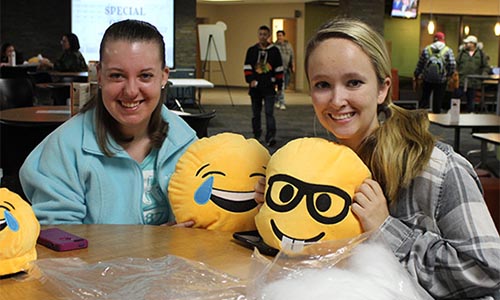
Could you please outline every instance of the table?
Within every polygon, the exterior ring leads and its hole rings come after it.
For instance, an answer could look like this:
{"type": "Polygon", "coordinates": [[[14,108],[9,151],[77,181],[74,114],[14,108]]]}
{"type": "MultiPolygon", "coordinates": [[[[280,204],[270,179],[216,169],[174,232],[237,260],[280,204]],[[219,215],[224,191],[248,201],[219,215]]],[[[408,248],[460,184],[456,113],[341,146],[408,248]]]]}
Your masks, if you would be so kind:
{"type": "MultiPolygon", "coordinates": [[[[78,257],[88,263],[96,263],[122,257],[143,258],[158,258],[170,255],[174,255],[205,263],[210,267],[245,280],[250,276],[252,260],[252,250],[243,247],[231,241],[233,235],[229,232],[212,231],[199,229],[159,226],[137,225],[58,225],[59,228],[85,238],[89,241],[89,248],[64,252],[57,252],[37,244],[38,258],[65,258],[78,257]]],[[[0,294],[3,299],[52,299],[51,290],[37,280],[20,281],[9,278],[0,281],[0,294]]],[[[48,227],[42,225],[42,229],[48,227]]]]}
{"type": "Polygon", "coordinates": [[[70,82],[74,81],[79,82],[87,82],[88,80],[88,72],[67,72],[53,71],[49,71],[50,76],[52,77],[52,81],[55,82],[67,81],[70,82]]]}
{"type": "Polygon", "coordinates": [[[470,128],[474,131],[479,129],[493,132],[500,130],[500,115],[488,114],[460,114],[459,121],[457,122],[450,122],[450,115],[446,114],[437,114],[429,113],[428,116],[431,123],[436,124],[442,127],[450,128],[454,128],[454,146],[455,151],[459,152],[460,142],[460,128],[470,128]]]}
{"type": "MultiPolygon", "coordinates": [[[[493,75],[479,75],[473,74],[475,75],[467,75],[464,82],[464,91],[466,91],[468,83],[468,79],[478,79],[482,80],[483,83],[487,83],[489,84],[494,81],[495,81],[497,85],[496,104],[496,114],[500,116],[500,75],[495,74],[493,75]]],[[[481,100],[480,105],[481,111],[484,107],[484,84],[481,84],[481,100]]]]}
{"type": "Polygon", "coordinates": [[[26,107],[9,109],[0,111],[0,121],[20,124],[33,125],[34,123],[53,124],[61,124],[68,120],[71,116],[69,106],[33,106],[31,107],[26,107]]]}
{"type": "Polygon", "coordinates": [[[36,83],[35,86],[38,89],[44,89],[49,90],[52,98],[53,104],[58,105],[63,105],[67,104],[71,94],[71,90],[72,82],[46,82],[42,83],[36,83]]]}
{"type": "MultiPolygon", "coordinates": [[[[197,96],[195,100],[197,103],[198,107],[200,111],[204,111],[201,105],[201,89],[206,88],[213,88],[214,84],[211,82],[207,80],[199,78],[169,78],[168,80],[171,87],[174,88],[182,88],[191,87],[195,88],[198,92],[198,98],[197,96]]],[[[177,103],[178,107],[181,104],[177,103]]]]}
{"type": "Polygon", "coordinates": [[[472,136],[477,139],[481,140],[481,161],[480,166],[487,166],[487,145],[488,143],[492,143],[498,145],[500,145],[500,133],[473,133],[472,136]]]}

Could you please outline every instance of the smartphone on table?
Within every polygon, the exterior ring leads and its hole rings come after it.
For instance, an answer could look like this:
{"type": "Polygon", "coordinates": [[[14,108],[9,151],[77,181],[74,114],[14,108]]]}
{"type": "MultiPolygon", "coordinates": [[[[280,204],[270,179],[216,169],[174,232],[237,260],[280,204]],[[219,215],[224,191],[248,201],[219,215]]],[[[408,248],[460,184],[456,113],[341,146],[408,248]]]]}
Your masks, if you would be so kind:
{"type": "Polygon", "coordinates": [[[257,230],[250,231],[238,232],[233,233],[233,237],[236,241],[236,242],[245,247],[252,249],[257,248],[261,254],[275,257],[279,251],[279,250],[272,247],[266,244],[260,235],[257,230]]]}
{"type": "Polygon", "coordinates": [[[45,246],[56,251],[67,251],[71,250],[87,248],[88,246],[88,241],[84,238],[65,231],[58,228],[49,228],[41,230],[38,238],[37,243],[45,246]]]}

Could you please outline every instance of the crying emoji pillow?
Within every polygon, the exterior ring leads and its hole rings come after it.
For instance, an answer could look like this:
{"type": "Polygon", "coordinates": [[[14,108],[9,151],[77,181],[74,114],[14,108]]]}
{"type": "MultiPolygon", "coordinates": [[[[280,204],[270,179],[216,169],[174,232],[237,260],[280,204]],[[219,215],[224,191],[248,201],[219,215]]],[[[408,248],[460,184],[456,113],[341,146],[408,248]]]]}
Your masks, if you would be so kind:
{"type": "Polygon", "coordinates": [[[36,243],[40,230],[40,226],[30,205],[17,194],[5,188],[0,188],[0,276],[12,274],[27,270],[30,261],[37,260],[36,243]]]}
{"type": "Polygon", "coordinates": [[[177,222],[195,221],[194,227],[214,230],[229,231],[239,231],[256,230],[254,218],[258,211],[257,204],[254,199],[254,188],[257,181],[265,176],[265,169],[270,156],[268,150],[255,139],[246,139],[242,135],[231,133],[222,133],[207,138],[203,138],[193,143],[178,161],[175,171],[170,180],[168,191],[169,200],[177,222]]]}
{"type": "Polygon", "coordinates": [[[304,243],[351,238],[362,233],[362,228],[358,220],[351,211],[352,198],[355,190],[366,179],[371,177],[370,171],[357,155],[348,147],[319,138],[300,138],[290,142],[275,152],[272,156],[267,166],[266,179],[265,202],[256,217],[256,226],[261,236],[267,244],[277,249],[282,249],[281,244],[283,239],[295,243],[304,243]]]}

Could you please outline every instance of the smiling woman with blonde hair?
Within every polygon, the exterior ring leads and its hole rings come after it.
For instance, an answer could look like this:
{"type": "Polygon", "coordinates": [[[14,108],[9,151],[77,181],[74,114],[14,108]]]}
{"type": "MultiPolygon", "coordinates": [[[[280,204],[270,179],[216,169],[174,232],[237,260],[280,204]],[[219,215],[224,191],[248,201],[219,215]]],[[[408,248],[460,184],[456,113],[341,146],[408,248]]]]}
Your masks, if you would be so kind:
{"type": "MultiPolygon", "coordinates": [[[[410,111],[394,105],[391,100],[391,81],[390,62],[383,38],[366,24],[358,20],[339,18],[328,22],[319,29],[307,44],[305,67],[315,114],[324,128],[333,134],[338,142],[349,147],[356,152],[370,169],[373,179],[366,180],[357,188],[351,209],[360,221],[365,232],[378,230],[387,242],[397,259],[428,293],[437,299],[469,299],[473,298],[500,299],[500,239],[483,198],[479,180],[471,164],[463,157],[455,152],[451,146],[435,140],[428,128],[429,122],[425,111],[410,111]]],[[[256,187],[258,201],[263,202],[265,183],[262,179],[256,187]]]]}

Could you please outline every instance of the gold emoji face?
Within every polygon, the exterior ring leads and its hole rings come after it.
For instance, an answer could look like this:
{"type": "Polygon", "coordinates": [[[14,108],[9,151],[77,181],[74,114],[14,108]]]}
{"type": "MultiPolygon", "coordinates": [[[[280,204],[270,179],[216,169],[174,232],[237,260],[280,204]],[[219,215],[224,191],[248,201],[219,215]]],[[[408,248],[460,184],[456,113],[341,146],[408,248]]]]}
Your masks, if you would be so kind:
{"type": "Polygon", "coordinates": [[[258,211],[257,204],[254,199],[254,188],[259,178],[265,177],[265,169],[270,156],[268,150],[255,139],[245,139],[242,135],[231,133],[223,133],[207,138],[203,138],[193,143],[179,161],[169,184],[169,199],[177,222],[195,221],[195,227],[228,231],[255,230],[255,224],[254,217],[258,211]]]}
{"type": "Polygon", "coordinates": [[[37,258],[36,248],[35,248],[40,229],[40,225],[33,212],[31,206],[18,195],[5,188],[0,188],[0,276],[15,273],[26,270],[28,263],[37,258]]]}
{"type": "Polygon", "coordinates": [[[281,249],[282,240],[286,239],[291,241],[308,243],[312,242],[350,238],[359,235],[362,231],[360,223],[351,211],[352,198],[355,190],[365,179],[371,177],[370,171],[355,153],[347,147],[319,138],[302,138],[290,142],[273,154],[267,166],[266,179],[265,203],[257,215],[256,220],[257,229],[267,244],[277,249],[281,249]]]}

